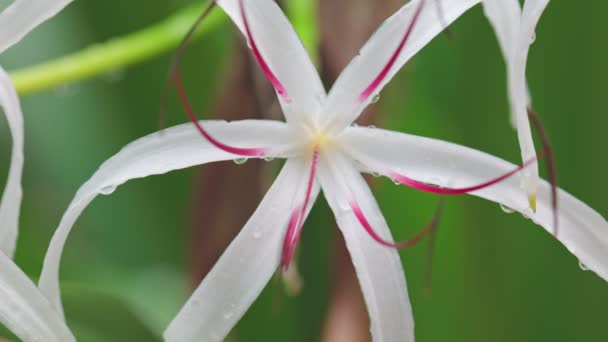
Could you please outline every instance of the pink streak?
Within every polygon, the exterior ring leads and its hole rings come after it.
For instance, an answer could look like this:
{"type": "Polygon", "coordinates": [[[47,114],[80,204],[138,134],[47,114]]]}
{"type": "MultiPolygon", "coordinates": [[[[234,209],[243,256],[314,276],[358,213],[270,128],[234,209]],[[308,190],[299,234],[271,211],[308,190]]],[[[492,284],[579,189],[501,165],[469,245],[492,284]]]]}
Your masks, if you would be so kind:
{"type": "Polygon", "coordinates": [[[355,199],[351,197],[349,204],[359,222],[365,230],[375,241],[384,246],[397,249],[401,249],[408,248],[416,244],[424,238],[429,232],[435,228],[440,211],[437,212],[433,220],[430,224],[412,238],[410,239],[399,242],[394,242],[388,241],[379,236],[373,228],[365,216],[355,199]]]}
{"type": "Polygon", "coordinates": [[[223,151],[240,156],[253,157],[262,157],[266,155],[269,150],[268,148],[243,148],[233,147],[222,143],[209,134],[201,125],[188,100],[182,83],[180,74],[176,67],[176,69],[172,74],[172,75],[180,100],[187,114],[198,130],[204,137],[207,140],[213,145],[223,151]]]}
{"type": "Polygon", "coordinates": [[[240,11],[243,21],[248,41],[249,41],[253,54],[256,59],[262,70],[277,92],[286,102],[291,102],[291,98],[290,98],[284,85],[280,82],[276,76],[272,71],[262,56],[255,41],[251,32],[250,26],[246,14],[243,0],[239,0],[240,11]]]}
{"type": "MultiPolygon", "coordinates": [[[[514,175],[533,163],[537,161],[537,158],[532,158],[513,170],[501,176],[483,183],[473,186],[461,188],[451,188],[441,187],[417,181],[408,177],[392,171],[386,173],[386,176],[403,185],[425,192],[443,195],[458,195],[467,193],[486,188],[505,180],[514,175]]],[[[539,157],[543,156],[539,153],[539,157]]]]}
{"type": "Polygon", "coordinates": [[[406,32],[396,50],[388,62],[377,76],[361,94],[359,95],[358,100],[359,103],[363,102],[369,98],[379,86],[383,80],[384,80],[395,63],[398,57],[402,51],[407,41],[410,36],[422,10],[425,2],[425,0],[421,0],[419,6],[416,11],[412,20],[406,32]]]}
{"type": "Polygon", "coordinates": [[[286,271],[293,257],[293,254],[299,241],[304,221],[304,217],[309,204],[310,199],[318,162],[319,152],[319,147],[315,146],[313,153],[310,173],[308,181],[306,193],[303,206],[297,206],[292,214],[284,242],[282,260],[283,269],[286,271]]]}

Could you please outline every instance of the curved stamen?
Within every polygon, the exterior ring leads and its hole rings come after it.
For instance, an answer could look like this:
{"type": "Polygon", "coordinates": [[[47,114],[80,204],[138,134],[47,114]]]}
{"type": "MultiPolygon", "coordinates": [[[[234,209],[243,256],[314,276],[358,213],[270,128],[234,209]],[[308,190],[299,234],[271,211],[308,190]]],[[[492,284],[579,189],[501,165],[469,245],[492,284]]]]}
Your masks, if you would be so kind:
{"type": "Polygon", "coordinates": [[[291,98],[290,98],[284,85],[280,82],[276,76],[272,71],[262,56],[254,39],[251,31],[248,19],[246,13],[244,4],[244,0],[239,0],[240,13],[243,21],[244,26],[248,41],[255,58],[260,66],[262,70],[277,92],[286,102],[291,102],[291,98]]]}
{"type": "Polygon", "coordinates": [[[303,205],[296,207],[292,213],[290,221],[284,242],[283,248],[282,261],[283,269],[286,271],[293,257],[293,254],[299,241],[306,211],[308,207],[311,195],[317,167],[319,155],[319,147],[317,144],[314,148],[312,157],[310,173],[303,205]]]}
{"type": "Polygon", "coordinates": [[[176,66],[174,71],[171,76],[175,84],[181,103],[190,119],[195,126],[205,139],[217,148],[226,152],[240,156],[253,157],[262,157],[266,155],[269,150],[268,148],[242,148],[229,146],[217,140],[204,129],[200,123],[189,102],[183,87],[179,70],[176,66]]]}
{"type": "Polygon", "coordinates": [[[425,3],[425,0],[421,0],[419,5],[410,24],[400,42],[396,50],[391,57],[387,63],[376,77],[363,92],[359,95],[358,100],[359,102],[363,102],[367,100],[375,91],[386,77],[402,51],[408,39],[409,38],[418,19],[425,3]]]}
{"type": "Polygon", "coordinates": [[[161,96],[160,108],[158,114],[158,123],[159,129],[164,129],[166,122],[166,111],[168,103],[168,96],[173,75],[176,71],[176,69],[179,65],[184,54],[195,33],[203,22],[215,7],[217,3],[213,0],[205,7],[203,11],[192,25],[176,49],[172,58],[163,90],[161,96]]]}
{"type": "Polygon", "coordinates": [[[384,246],[399,249],[403,249],[411,247],[415,245],[419,242],[426,236],[436,230],[443,209],[444,203],[443,199],[440,201],[434,214],[430,222],[420,231],[413,237],[407,240],[399,242],[391,242],[384,239],[380,236],[377,233],[373,228],[365,216],[355,199],[351,197],[349,204],[358,221],[370,236],[377,242],[384,246]]]}
{"type": "Polygon", "coordinates": [[[397,182],[420,191],[443,195],[459,195],[483,189],[501,182],[514,175],[533,163],[544,154],[540,153],[538,156],[527,161],[513,170],[496,178],[480,184],[462,188],[450,188],[437,186],[414,180],[406,176],[393,171],[386,172],[385,175],[397,182]]]}

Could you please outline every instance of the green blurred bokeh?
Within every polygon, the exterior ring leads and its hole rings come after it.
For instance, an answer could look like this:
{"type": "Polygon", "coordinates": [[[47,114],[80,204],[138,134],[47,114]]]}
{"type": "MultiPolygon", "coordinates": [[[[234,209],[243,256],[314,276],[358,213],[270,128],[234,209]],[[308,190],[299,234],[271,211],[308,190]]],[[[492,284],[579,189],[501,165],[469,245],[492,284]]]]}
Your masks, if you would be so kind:
{"type": "MultiPolygon", "coordinates": [[[[608,341],[604,312],[608,302],[608,284],[593,273],[580,270],[577,259],[542,229],[517,214],[506,215],[497,205],[473,197],[451,198],[438,235],[431,298],[423,296],[425,244],[401,253],[413,304],[417,341],[608,341]]],[[[156,339],[187,296],[190,218],[194,170],[190,169],[127,183],[111,196],[97,198],[78,221],[63,258],[62,276],[68,321],[82,341],[150,341],[156,339]]],[[[131,68],[23,98],[26,127],[26,160],[21,228],[16,260],[34,280],[38,275],[49,239],[74,193],[96,168],[126,143],[156,130],[159,99],[170,56],[162,56],[131,68]]],[[[606,197],[608,161],[604,160],[608,122],[606,98],[608,71],[607,27],[601,16],[608,11],[608,3],[601,1],[552,1],[541,21],[530,56],[528,77],[534,104],[549,134],[555,151],[560,186],[608,217],[606,197]]],[[[478,5],[453,25],[454,41],[439,37],[420,53],[382,94],[382,127],[461,143],[518,162],[519,152],[515,133],[509,124],[504,65],[493,33],[478,5]]],[[[323,199],[319,201],[304,231],[300,262],[306,288],[298,298],[285,297],[273,281],[231,335],[235,341],[317,341],[327,306],[334,220],[323,199]],[[278,312],[274,301],[281,295],[278,312]]],[[[191,1],[182,0],[134,2],[80,0],[0,57],[0,63],[9,70],[47,60],[155,23],[191,1]]],[[[199,76],[189,78],[188,85],[197,108],[210,108],[229,63],[235,33],[232,25],[225,26],[192,45],[182,69],[199,76]]],[[[436,198],[398,187],[389,181],[377,180],[376,196],[396,237],[407,237],[431,215],[436,198]]],[[[8,130],[2,122],[0,142],[0,179],[5,179],[10,152],[8,130]]],[[[186,121],[181,110],[173,103],[169,122],[173,124],[186,121]]]]}

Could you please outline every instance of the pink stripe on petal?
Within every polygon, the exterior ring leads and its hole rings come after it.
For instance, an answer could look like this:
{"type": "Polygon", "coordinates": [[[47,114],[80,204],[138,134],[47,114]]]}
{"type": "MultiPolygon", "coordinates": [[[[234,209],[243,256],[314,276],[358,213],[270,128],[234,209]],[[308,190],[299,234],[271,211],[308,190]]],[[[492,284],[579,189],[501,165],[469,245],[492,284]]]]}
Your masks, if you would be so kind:
{"type": "Polygon", "coordinates": [[[425,3],[425,0],[421,0],[419,6],[416,11],[412,20],[406,32],[396,50],[387,63],[377,76],[361,94],[359,95],[358,100],[359,103],[366,101],[375,91],[386,77],[398,58],[411,34],[416,23],[419,17],[425,3]]]}
{"type": "Polygon", "coordinates": [[[243,21],[247,38],[249,42],[250,46],[255,58],[260,66],[262,70],[277,92],[286,102],[291,102],[291,98],[290,98],[284,85],[280,82],[276,76],[272,71],[262,56],[254,39],[250,27],[249,22],[247,18],[243,0],[239,0],[240,11],[243,21]]]}
{"type": "Polygon", "coordinates": [[[284,270],[287,270],[292,259],[296,247],[299,241],[304,221],[304,217],[309,204],[318,162],[319,152],[319,147],[315,146],[313,153],[310,173],[303,205],[297,207],[292,214],[284,242],[283,248],[282,263],[284,270]]]}
{"type": "Polygon", "coordinates": [[[172,78],[175,84],[179,98],[189,118],[198,130],[204,137],[208,141],[217,148],[226,152],[240,156],[253,157],[263,157],[268,153],[269,149],[267,148],[240,148],[227,145],[217,140],[204,129],[200,123],[188,100],[182,83],[180,74],[178,69],[176,68],[172,74],[172,78]]]}
{"type": "MultiPolygon", "coordinates": [[[[449,188],[432,185],[422,182],[417,181],[408,177],[392,171],[387,172],[386,176],[403,185],[425,192],[443,195],[459,195],[483,189],[501,182],[516,174],[533,163],[537,161],[537,158],[532,158],[513,170],[496,178],[480,184],[468,187],[460,188],[449,188]]],[[[539,153],[539,157],[543,156],[539,153]]]]}
{"type": "Polygon", "coordinates": [[[283,245],[282,256],[282,267],[285,272],[288,268],[290,263],[293,257],[294,252],[298,242],[300,233],[299,220],[301,210],[301,206],[297,206],[292,212],[283,245]]]}

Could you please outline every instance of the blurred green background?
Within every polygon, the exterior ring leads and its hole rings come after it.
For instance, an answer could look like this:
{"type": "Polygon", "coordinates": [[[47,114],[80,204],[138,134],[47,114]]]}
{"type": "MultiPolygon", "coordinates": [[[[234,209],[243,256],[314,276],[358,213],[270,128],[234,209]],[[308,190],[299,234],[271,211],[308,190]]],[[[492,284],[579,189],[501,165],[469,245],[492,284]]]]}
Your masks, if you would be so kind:
{"type": "MultiPolygon", "coordinates": [[[[608,284],[593,273],[579,269],[578,260],[541,228],[517,214],[505,214],[498,205],[470,197],[451,198],[438,235],[431,297],[422,295],[426,244],[401,252],[413,306],[417,341],[608,341],[605,312],[608,302],[608,284]]],[[[191,221],[194,168],[127,183],[111,196],[97,198],[77,223],[64,255],[61,274],[68,322],[81,341],[155,341],[186,298],[188,287],[189,232],[191,221]]],[[[61,216],[79,186],[108,158],[128,142],[156,130],[159,98],[170,59],[167,54],[121,71],[22,98],[26,127],[26,162],[24,178],[24,200],[16,261],[34,279],[38,277],[46,247],[61,216]]],[[[608,1],[552,1],[541,21],[530,56],[528,76],[533,102],[551,138],[555,152],[560,185],[608,218],[606,140],[608,121],[606,97],[608,70],[607,26],[602,16],[608,12],[608,1]]],[[[515,133],[509,125],[504,64],[493,32],[478,6],[453,24],[454,41],[439,37],[420,53],[382,94],[380,126],[460,143],[518,162],[519,152],[515,133]]],[[[271,284],[230,336],[233,341],[317,341],[327,308],[334,218],[322,199],[304,229],[300,260],[305,286],[299,298],[281,297],[279,313],[273,309],[274,292],[280,289],[271,284]]],[[[9,70],[44,61],[153,24],[192,1],[87,1],[79,0],[0,57],[0,63],[9,70]]],[[[228,23],[193,44],[182,66],[191,76],[187,85],[197,108],[210,108],[229,63],[235,29],[228,23]]],[[[431,215],[436,198],[395,186],[389,181],[377,180],[377,198],[397,239],[411,235],[431,215]]],[[[4,121],[0,125],[0,179],[5,179],[10,153],[8,130],[4,121]]],[[[181,109],[173,102],[168,123],[174,124],[186,121],[181,109]]]]}

